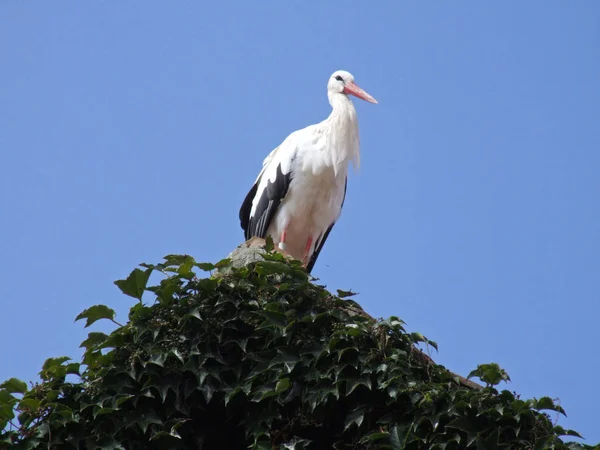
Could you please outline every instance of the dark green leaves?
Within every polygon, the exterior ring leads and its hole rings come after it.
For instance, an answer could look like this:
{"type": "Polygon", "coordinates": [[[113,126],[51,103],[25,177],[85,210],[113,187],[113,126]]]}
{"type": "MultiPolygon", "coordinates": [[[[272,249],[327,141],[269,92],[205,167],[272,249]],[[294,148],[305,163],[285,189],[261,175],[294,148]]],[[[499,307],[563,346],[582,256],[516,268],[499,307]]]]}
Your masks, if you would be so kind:
{"type": "Polygon", "coordinates": [[[144,292],[151,273],[153,268],[149,268],[143,271],[135,268],[125,280],[118,280],[113,283],[125,294],[141,301],[144,292]]]}
{"type": "Polygon", "coordinates": [[[550,410],[558,412],[566,416],[566,413],[563,408],[559,405],[555,404],[554,400],[549,397],[543,397],[538,400],[534,399],[529,401],[531,408],[538,410],[550,410]]]}
{"type": "Polygon", "coordinates": [[[350,426],[354,424],[358,427],[360,427],[363,422],[364,418],[364,409],[362,408],[358,408],[350,413],[346,418],[345,424],[344,426],[344,430],[347,430],[350,426]]]}
{"type": "Polygon", "coordinates": [[[204,271],[211,271],[215,269],[216,267],[214,264],[210,263],[196,263],[195,266],[204,271]]]}
{"type": "MultiPolygon", "coordinates": [[[[288,261],[267,241],[268,252],[263,260],[241,268],[231,267],[229,260],[212,263],[197,263],[190,255],[168,255],[159,265],[146,264],[115,284],[127,295],[140,300],[146,289],[157,296],[151,304],[135,303],[128,313],[129,322],[110,333],[90,332],[81,345],[85,350],[82,365],[65,357],[47,359],[40,373],[41,382],[30,387],[13,377],[0,386],[0,449],[62,448],[67,441],[77,448],[132,449],[156,448],[161,449],[231,448],[315,450],[321,448],[349,449],[446,450],[475,449],[575,449],[561,440],[562,435],[578,437],[577,433],[553,423],[545,411],[565,412],[549,397],[524,401],[512,392],[463,386],[457,376],[434,363],[418,349],[422,345],[438,346],[420,333],[405,331],[406,324],[396,316],[381,321],[368,317],[350,297],[355,293],[339,290],[336,296],[311,282],[298,261],[288,261]],[[195,272],[219,269],[218,276],[197,277],[195,272]],[[152,270],[162,278],[154,285],[147,286],[152,270]]],[[[510,378],[496,363],[480,365],[472,374],[492,387],[510,378]]],[[[115,320],[115,311],[103,305],[93,305],[75,319],[86,319],[86,327],[101,319],[115,320]]]]}
{"type": "Polygon", "coordinates": [[[351,291],[347,291],[338,289],[337,292],[338,297],[343,298],[345,298],[357,295],[357,293],[351,291]]]}
{"type": "Polygon", "coordinates": [[[84,348],[89,349],[97,347],[102,344],[107,340],[108,336],[107,334],[100,332],[90,332],[87,339],[83,341],[79,346],[84,348]]]}
{"type": "Polygon", "coordinates": [[[41,370],[46,371],[51,370],[62,365],[65,362],[71,360],[71,358],[66,356],[61,357],[53,358],[48,358],[44,363],[41,370]]]}
{"type": "Polygon", "coordinates": [[[95,305],[85,310],[76,317],[75,321],[86,319],[85,327],[88,327],[97,321],[102,319],[106,319],[110,320],[114,322],[115,314],[114,310],[104,305],[95,305]]]}
{"type": "Polygon", "coordinates": [[[0,385],[0,389],[3,389],[10,393],[25,393],[27,390],[27,384],[24,382],[15,378],[11,378],[0,385]]]}
{"type": "Polygon", "coordinates": [[[272,237],[269,235],[268,235],[265,240],[265,247],[264,247],[267,252],[272,252],[274,249],[274,243],[272,237]]]}
{"type": "Polygon", "coordinates": [[[65,356],[62,357],[54,358],[48,358],[44,363],[41,370],[40,375],[41,379],[46,381],[57,380],[62,380],[68,373],[68,367],[63,364],[72,358],[65,356]]]}
{"type": "Polygon", "coordinates": [[[510,381],[510,377],[508,375],[499,365],[495,363],[489,364],[481,364],[474,370],[469,373],[468,378],[471,378],[475,376],[479,377],[483,381],[490,386],[498,385],[502,381],[510,381]]]}

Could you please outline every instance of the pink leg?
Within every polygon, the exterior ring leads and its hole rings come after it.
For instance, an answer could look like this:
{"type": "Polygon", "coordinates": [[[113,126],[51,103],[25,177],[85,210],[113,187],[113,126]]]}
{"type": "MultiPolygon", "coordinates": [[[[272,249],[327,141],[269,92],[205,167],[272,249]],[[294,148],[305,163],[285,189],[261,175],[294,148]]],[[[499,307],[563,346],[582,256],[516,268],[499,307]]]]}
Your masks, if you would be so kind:
{"type": "Polygon", "coordinates": [[[286,236],[287,228],[284,228],[284,229],[281,234],[280,241],[278,245],[279,249],[285,251],[286,249],[286,236]]]}
{"type": "Polygon", "coordinates": [[[312,236],[309,236],[307,241],[305,249],[303,258],[303,262],[307,262],[309,254],[313,241],[313,240],[312,236]]]}

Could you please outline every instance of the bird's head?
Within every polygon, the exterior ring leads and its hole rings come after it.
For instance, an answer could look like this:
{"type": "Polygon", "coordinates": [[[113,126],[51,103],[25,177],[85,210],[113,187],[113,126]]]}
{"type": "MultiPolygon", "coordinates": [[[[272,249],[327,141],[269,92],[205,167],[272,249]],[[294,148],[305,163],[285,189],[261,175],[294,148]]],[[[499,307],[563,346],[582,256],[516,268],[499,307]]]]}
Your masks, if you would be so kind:
{"type": "Polygon", "coordinates": [[[328,84],[328,94],[338,94],[353,95],[368,102],[378,104],[377,100],[370,95],[354,83],[354,78],[352,74],[346,71],[338,70],[331,75],[328,84]]]}

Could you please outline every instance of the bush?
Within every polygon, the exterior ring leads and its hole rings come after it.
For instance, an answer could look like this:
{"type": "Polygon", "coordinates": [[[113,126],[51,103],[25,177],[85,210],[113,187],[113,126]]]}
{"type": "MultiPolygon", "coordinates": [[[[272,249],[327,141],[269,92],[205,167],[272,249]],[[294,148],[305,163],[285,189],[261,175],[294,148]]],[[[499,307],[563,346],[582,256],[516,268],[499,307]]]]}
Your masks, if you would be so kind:
{"type": "MultiPolygon", "coordinates": [[[[82,365],[65,357],[47,359],[40,373],[41,381],[28,389],[24,382],[11,378],[0,387],[0,448],[23,449],[245,449],[504,449],[593,448],[561,440],[560,435],[579,436],[576,432],[554,425],[544,410],[565,412],[548,397],[526,401],[508,390],[498,391],[495,387],[509,376],[495,364],[480,365],[472,374],[486,383],[484,389],[468,386],[448,370],[436,364],[415,348],[420,343],[436,346],[420,334],[407,332],[401,319],[375,320],[364,313],[345,291],[334,295],[312,282],[297,261],[285,261],[281,255],[269,251],[264,260],[236,269],[226,259],[217,264],[197,263],[189,256],[170,255],[159,265],[144,265],[116,284],[126,294],[139,300],[130,310],[128,323],[108,334],[92,331],[82,345],[85,349],[82,365]],[[146,287],[152,271],[166,275],[156,286],[146,287]],[[157,296],[152,306],[142,303],[142,293],[151,291],[157,296]],[[197,278],[196,271],[216,271],[211,277],[197,278]]],[[[115,320],[114,310],[98,304],[81,313],[77,319],[86,319],[86,327],[101,319],[115,320]]]]}

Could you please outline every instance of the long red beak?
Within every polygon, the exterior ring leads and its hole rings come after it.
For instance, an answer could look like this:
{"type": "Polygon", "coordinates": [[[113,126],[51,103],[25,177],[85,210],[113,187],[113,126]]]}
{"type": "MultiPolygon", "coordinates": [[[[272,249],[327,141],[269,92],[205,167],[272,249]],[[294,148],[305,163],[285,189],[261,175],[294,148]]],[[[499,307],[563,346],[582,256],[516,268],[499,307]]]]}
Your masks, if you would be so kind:
{"type": "Polygon", "coordinates": [[[376,104],[378,103],[377,100],[357,85],[353,83],[347,83],[344,88],[344,93],[353,95],[368,102],[376,104]]]}

